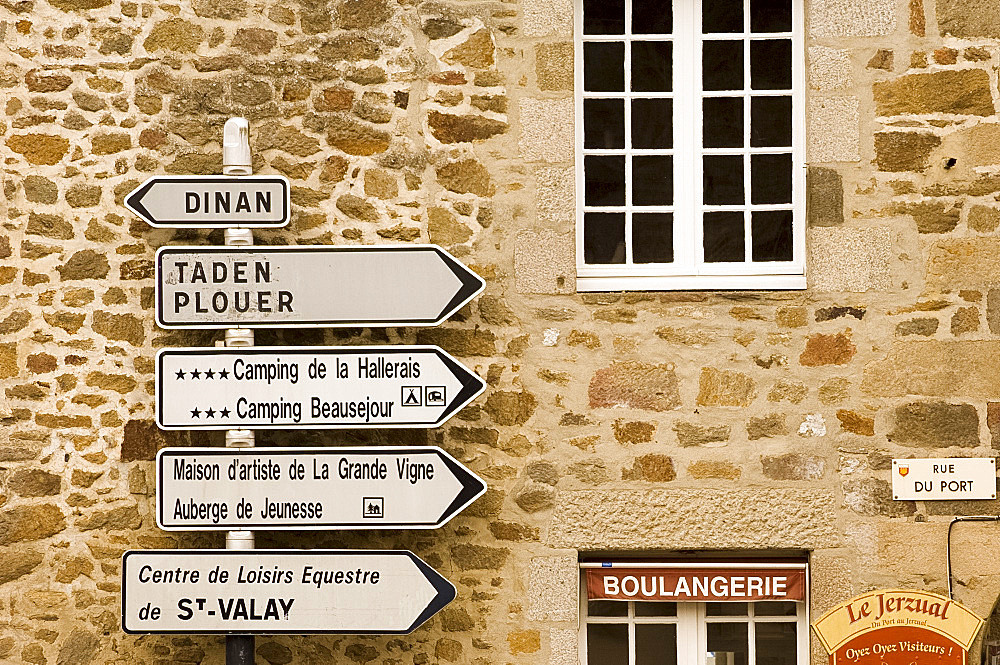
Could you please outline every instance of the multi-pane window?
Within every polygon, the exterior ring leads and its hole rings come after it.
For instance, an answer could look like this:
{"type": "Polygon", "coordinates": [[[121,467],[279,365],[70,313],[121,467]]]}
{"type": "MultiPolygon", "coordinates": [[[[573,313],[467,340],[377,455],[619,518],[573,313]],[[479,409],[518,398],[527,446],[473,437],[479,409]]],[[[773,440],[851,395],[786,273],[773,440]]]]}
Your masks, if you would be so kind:
{"type": "Polygon", "coordinates": [[[801,134],[802,88],[801,0],[579,0],[577,20],[578,270],[580,290],[636,288],[804,288],[804,183],[801,134]]]}

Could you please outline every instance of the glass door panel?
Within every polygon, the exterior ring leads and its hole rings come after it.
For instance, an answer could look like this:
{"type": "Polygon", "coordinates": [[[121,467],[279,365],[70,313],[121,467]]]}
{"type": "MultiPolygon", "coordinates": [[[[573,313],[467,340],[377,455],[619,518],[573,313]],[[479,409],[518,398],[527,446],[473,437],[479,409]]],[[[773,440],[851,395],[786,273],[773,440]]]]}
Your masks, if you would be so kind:
{"type": "Polygon", "coordinates": [[[677,624],[636,624],[635,629],[635,665],[678,665],[677,644],[677,624]]]}
{"type": "Polygon", "coordinates": [[[707,649],[703,665],[748,665],[749,659],[748,632],[748,624],[740,622],[728,622],[724,623],[708,623],[706,627],[707,631],[707,649]]]}

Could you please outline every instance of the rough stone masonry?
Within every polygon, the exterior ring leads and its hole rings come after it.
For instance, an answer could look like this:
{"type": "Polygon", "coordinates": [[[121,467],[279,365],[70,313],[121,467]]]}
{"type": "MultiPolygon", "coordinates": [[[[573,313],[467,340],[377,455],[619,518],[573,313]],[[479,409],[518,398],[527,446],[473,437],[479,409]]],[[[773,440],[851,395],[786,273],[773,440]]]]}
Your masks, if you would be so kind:
{"type": "MultiPolygon", "coordinates": [[[[294,216],[288,229],[255,232],[258,244],[440,243],[488,282],[486,292],[440,328],[259,331],[257,344],[439,344],[488,379],[488,392],[440,430],[259,433],[260,444],[439,444],[488,481],[489,493],[444,528],[430,532],[258,534],[258,547],[409,548],[457,584],[458,599],[410,637],[265,636],[256,641],[259,663],[441,664],[577,663],[579,551],[798,548],[812,552],[812,616],[863,590],[878,587],[945,589],[944,536],[951,516],[1000,512],[997,502],[893,502],[888,481],[891,457],[992,456],[1000,446],[1000,128],[997,122],[1000,11],[988,0],[806,0],[808,211],[808,290],[788,292],[575,293],[573,0],[468,1],[370,0],[0,0],[2,205],[0,242],[0,661],[41,665],[223,663],[222,637],[126,636],[119,627],[120,555],[127,549],[222,547],[222,534],[166,534],[155,526],[153,455],[166,445],[222,445],[218,433],[161,433],[153,423],[153,355],[161,347],[212,345],[218,333],[161,331],[153,323],[153,252],[164,244],[221,244],[222,232],[152,229],[125,211],[122,197],[150,174],[215,174],[221,169],[221,125],[233,114],[250,119],[255,173],[280,173],[291,179],[294,216]]],[[[982,524],[956,527],[953,544],[957,599],[987,617],[1000,591],[997,528],[982,524]]]]}

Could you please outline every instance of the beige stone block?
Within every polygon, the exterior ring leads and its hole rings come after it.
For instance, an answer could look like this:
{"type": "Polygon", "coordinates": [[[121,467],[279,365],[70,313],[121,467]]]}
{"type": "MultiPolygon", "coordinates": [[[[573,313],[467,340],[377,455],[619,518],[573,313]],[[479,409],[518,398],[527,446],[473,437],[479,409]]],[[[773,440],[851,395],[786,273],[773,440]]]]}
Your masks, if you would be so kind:
{"type": "Polygon", "coordinates": [[[863,229],[832,227],[813,229],[808,233],[809,260],[807,264],[809,287],[817,291],[862,292],[876,290],[888,290],[891,286],[891,232],[886,226],[863,229]]]}
{"type": "Polygon", "coordinates": [[[814,617],[818,617],[837,604],[849,599],[855,595],[855,588],[853,582],[856,578],[848,559],[841,550],[815,550],[810,557],[810,589],[811,611],[814,617]]]}
{"type": "Polygon", "coordinates": [[[549,231],[536,231],[526,230],[519,233],[515,239],[514,255],[516,288],[519,293],[571,294],[575,292],[575,236],[571,233],[557,233],[549,231]]]}
{"type": "Polygon", "coordinates": [[[827,91],[841,89],[849,86],[851,79],[851,64],[849,55],[847,50],[831,48],[823,46],[816,46],[808,48],[809,68],[809,85],[812,90],[827,91]]]}
{"type": "Polygon", "coordinates": [[[810,163],[833,162],[856,162],[860,160],[860,119],[858,98],[853,96],[841,96],[839,97],[825,97],[811,99],[808,105],[808,134],[807,155],[810,163]]]}
{"type": "Polygon", "coordinates": [[[579,631],[574,629],[552,629],[550,632],[550,657],[549,661],[550,665],[579,665],[579,631]]]}
{"type": "Polygon", "coordinates": [[[709,489],[621,490],[561,492],[549,526],[548,541],[551,546],[581,549],[700,549],[710,545],[714,549],[825,548],[837,546],[839,536],[830,516],[836,513],[837,500],[831,492],[819,490],[757,488],[732,490],[709,489]]]}
{"type": "Polygon", "coordinates": [[[924,340],[894,343],[882,359],[868,364],[865,368],[861,388],[869,396],[900,397],[909,395],[951,397],[965,397],[976,400],[1000,399],[1000,375],[997,371],[995,359],[1000,356],[1000,341],[953,341],[924,340]]]}
{"type": "Polygon", "coordinates": [[[540,167],[535,170],[536,182],[536,201],[538,221],[541,226],[555,230],[573,230],[576,215],[575,198],[575,170],[570,167],[540,167]]]}
{"type": "Polygon", "coordinates": [[[532,37],[538,37],[554,35],[567,36],[573,36],[573,27],[574,5],[573,0],[523,0],[520,4],[523,18],[522,31],[525,36],[532,37]]]}
{"type": "Polygon", "coordinates": [[[864,37],[886,35],[895,30],[897,5],[896,0],[868,0],[861,2],[854,0],[814,0],[809,3],[809,27],[811,35],[815,37],[864,37]]]}
{"type": "Polygon", "coordinates": [[[929,250],[926,277],[927,287],[952,289],[965,288],[990,288],[995,285],[1000,274],[1000,237],[980,237],[938,240],[929,250]]]}
{"type": "Polygon", "coordinates": [[[561,556],[535,557],[531,559],[529,577],[527,618],[532,621],[576,621],[578,616],[579,572],[577,556],[574,554],[561,556]]]}
{"type": "Polygon", "coordinates": [[[572,99],[527,99],[520,100],[519,109],[521,129],[519,141],[519,149],[524,161],[561,162],[571,162],[574,156],[574,103],[572,99]]]}

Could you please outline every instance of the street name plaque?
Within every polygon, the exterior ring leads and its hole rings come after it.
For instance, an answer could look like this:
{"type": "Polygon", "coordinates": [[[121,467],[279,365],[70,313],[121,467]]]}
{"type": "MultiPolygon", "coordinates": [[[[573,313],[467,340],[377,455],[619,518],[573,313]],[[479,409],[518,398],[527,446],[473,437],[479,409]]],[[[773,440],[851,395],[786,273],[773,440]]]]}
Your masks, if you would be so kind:
{"type": "Polygon", "coordinates": [[[437,346],[421,346],[359,347],[307,347],[189,348],[163,349],[156,354],[156,378],[157,424],[164,429],[241,429],[435,427],[448,419],[483,391],[486,383],[437,346]]]}
{"type": "Polygon", "coordinates": [[[156,322],[162,328],[295,327],[432,326],[442,322],[482,291],[486,282],[443,249],[435,245],[342,247],[322,246],[277,247],[244,246],[210,247],[173,246],[160,248],[156,254],[156,322]]]}
{"type": "Polygon", "coordinates": [[[217,530],[244,529],[289,530],[314,529],[431,529],[443,525],[485,492],[486,484],[441,448],[431,446],[414,448],[250,448],[246,449],[190,448],[165,448],[157,453],[157,523],[163,530],[217,530]]]}
{"type": "Polygon", "coordinates": [[[125,552],[122,561],[122,627],[126,633],[245,634],[408,634],[455,598],[455,587],[427,564],[407,550],[152,550],[125,552]]]}

